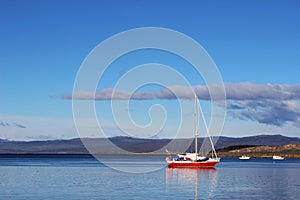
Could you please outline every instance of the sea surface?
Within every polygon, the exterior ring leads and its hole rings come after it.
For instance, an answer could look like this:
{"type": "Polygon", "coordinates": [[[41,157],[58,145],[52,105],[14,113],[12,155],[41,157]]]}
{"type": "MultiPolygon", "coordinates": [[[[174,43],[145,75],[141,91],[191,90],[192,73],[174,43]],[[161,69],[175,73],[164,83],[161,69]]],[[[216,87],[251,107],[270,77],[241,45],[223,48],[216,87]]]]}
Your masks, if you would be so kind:
{"type": "Polygon", "coordinates": [[[165,162],[165,156],[159,155],[99,155],[98,160],[89,155],[0,155],[0,199],[24,199],[28,200],[45,199],[156,199],[269,199],[299,199],[300,189],[300,159],[287,159],[283,161],[274,161],[270,159],[262,159],[254,158],[244,161],[236,159],[223,158],[215,169],[167,169],[165,162]]]}

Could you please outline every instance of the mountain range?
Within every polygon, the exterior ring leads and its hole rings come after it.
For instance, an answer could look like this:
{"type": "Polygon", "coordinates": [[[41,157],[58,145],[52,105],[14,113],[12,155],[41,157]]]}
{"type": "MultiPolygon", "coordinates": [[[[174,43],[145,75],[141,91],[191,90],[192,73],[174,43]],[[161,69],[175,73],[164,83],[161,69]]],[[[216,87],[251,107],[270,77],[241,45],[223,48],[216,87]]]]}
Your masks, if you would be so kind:
{"type": "MultiPolygon", "coordinates": [[[[165,153],[166,149],[171,152],[175,152],[194,151],[194,139],[146,139],[118,136],[117,137],[105,138],[78,138],[66,140],[31,141],[30,142],[20,141],[14,141],[0,140],[0,154],[11,153],[68,153],[72,154],[77,153],[88,153],[89,151],[95,153],[124,153],[128,152],[137,153],[146,153],[148,152],[165,153]],[[88,150],[85,148],[88,147],[88,150]]],[[[237,138],[220,136],[219,138],[213,137],[212,140],[216,141],[215,146],[216,149],[220,149],[229,148],[233,146],[240,146],[244,147],[251,146],[280,146],[290,144],[300,144],[300,139],[297,137],[288,137],[281,135],[257,135],[255,136],[243,137],[237,138]]],[[[199,148],[203,143],[203,141],[209,141],[208,138],[198,138],[198,144],[199,148]]]]}

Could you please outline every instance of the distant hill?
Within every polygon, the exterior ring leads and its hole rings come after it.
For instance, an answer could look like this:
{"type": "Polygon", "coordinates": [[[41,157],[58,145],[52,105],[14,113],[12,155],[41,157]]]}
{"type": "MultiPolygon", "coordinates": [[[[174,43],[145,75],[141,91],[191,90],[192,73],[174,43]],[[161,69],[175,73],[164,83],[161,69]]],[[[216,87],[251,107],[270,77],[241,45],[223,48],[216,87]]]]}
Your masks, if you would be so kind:
{"type": "MultiPolygon", "coordinates": [[[[171,152],[193,151],[194,149],[193,139],[143,139],[118,136],[120,137],[113,137],[108,140],[103,138],[91,138],[63,140],[36,141],[26,142],[0,140],[0,153],[73,153],[88,153],[84,145],[84,144],[88,146],[91,152],[107,153],[118,152],[156,152],[160,153],[165,152],[165,146],[171,152]]],[[[247,146],[280,146],[290,144],[300,144],[300,139],[296,137],[288,137],[280,135],[259,135],[255,136],[236,138],[220,136],[215,146],[216,149],[220,149],[232,146],[246,145],[247,146]]],[[[198,138],[199,147],[206,138],[198,138]]],[[[217,138],[213,138],[215,141],[217,138]]]]}
{"type": "Polygon", "coordinates": [[[300,143],[300,139],[296,137],[288,137],[277,134],[278,135],[261,135],[245,137],[238,138],[224,137],[219,137],[218,141],[216,144],[216,149],[232,146],[239,145],[256,145],[275,146],[280,146],[288,144],[296,144],[300,143]]]}
{"type": "Polygon", "coordinates": [[[233,146],[224,148],[218,151],[218,156],[223,157],[239,157],[243,155],[246,155],[252,157],[271,157],[274,155],[278,155],[282,156],[286,158],[300,158],[300,144],[286,144],[288,145],[276,146],[233,146]]]}
{"type": "Polygon", "coordinates": [[[0,139],[0,143],[5,142],[9,141],[5,139],[0,139]]]}

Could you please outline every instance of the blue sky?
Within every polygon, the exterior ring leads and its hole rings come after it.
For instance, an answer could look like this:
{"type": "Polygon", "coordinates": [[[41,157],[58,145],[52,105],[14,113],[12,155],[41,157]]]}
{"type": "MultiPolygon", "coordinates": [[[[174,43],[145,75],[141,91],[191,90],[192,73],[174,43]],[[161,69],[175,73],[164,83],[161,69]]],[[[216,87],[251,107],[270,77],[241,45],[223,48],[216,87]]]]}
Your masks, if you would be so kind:
{"type": "MultiPolygon", "coordinates": [[[[92,49],[101,42],[115,34],[130,29],[142,27],[161,27],[175,30],[184,33],[202,45],[210,55],[218,67],[224,82],[235,84],[232,90],[241,90],[245,87],[255,88],[256,84],[261,91],[269,91],[267,84],[287,86],[287,90],[292,92],[299,91],[288,87],[299,84],[300,50],[300,3],[295,1],[157,1],[43,1],[0,0],[0,70],[0,98],[0,138],[20,140],[67,138],[78,137],[72,118],[72,102],[68,99],[61,98],[61,96],[71,94],[76,76],[82,62],[92,49]],[[252,83],[241,88],[240,83],[252,83]]],[[[278,133],[291,136],[299,136],[299,97],[293,97],[279,101],[274,96],[268,97],[268,101],[260,99],[256,98],[237,101],[237,96],[230,100],[230,104],[242,107],[245,112],[235,109],[229,110],[222,135],[237,136],[278,133]],[[277,119],[278,123],[266,116],[268,111],[277,119]],[[258,102],[263,102],[261,107],[257,106],[258,102]]],[[[189,67],[183,68],[179,59],[166,53],[143,51],[131,54],[124,58],[124,63],[116,63],[103,81],[99,84],[98,89],[112,88],[120,75],[130,69],[131,65],[135,65],[154,61],[167,64],[185,75],[192,85],[203,85],[203,81],[193,75],[193,71],[189,67]]],[[[141,124],[147,124],[149,119],[145,110],[154,103],[165,105],[168,112],[173,110],[176,114],[176,100],[148,100],[132,102],[133,117],[141,124]]],[[[99,100],[96,104],[98,114],[108,135],[119,135],[119,130],[113,122],[108,106],[111,102],[99,100]]],[[[157,137],[172,137],[171,133],[178,122],[177,118],[170,117],[164,133],[157,137]]],[[[148,92],[159,88],[150,85],[140,89],[148,92]]],[[[281,95],[285,88],[274,93],[281,95]]],[[[249,93],[257,94],[257,90],[249,93]]]]}

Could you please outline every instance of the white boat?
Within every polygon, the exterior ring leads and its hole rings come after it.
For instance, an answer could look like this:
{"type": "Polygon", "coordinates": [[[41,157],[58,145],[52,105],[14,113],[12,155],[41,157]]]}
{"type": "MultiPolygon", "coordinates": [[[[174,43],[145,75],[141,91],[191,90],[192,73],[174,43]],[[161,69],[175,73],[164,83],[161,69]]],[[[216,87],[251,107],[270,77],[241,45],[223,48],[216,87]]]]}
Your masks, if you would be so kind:
{"type": "Polygon", "coordinates": [[[271,157],[274,159],[272,160],[284,160],[284,157],[280,156],[273,155],[275,156],[271,157]]]}
{"type": "Polygon", "coordinates": [[[244,156],[239,157],[240,160],[249,160],[251,157],[243,155],[244,156]]]}

